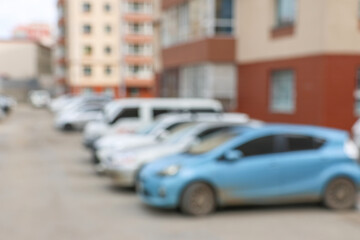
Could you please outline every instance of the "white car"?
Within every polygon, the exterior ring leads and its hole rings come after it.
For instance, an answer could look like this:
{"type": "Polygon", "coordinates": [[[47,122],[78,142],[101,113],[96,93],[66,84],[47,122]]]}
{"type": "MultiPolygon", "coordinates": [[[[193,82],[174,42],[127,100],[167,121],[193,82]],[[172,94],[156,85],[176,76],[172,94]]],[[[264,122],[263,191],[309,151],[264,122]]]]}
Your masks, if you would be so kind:
{"type": "Polygon", "coordinates": [[[103,119],[103,115],[102,111],[103,107],[101,104],[83,104],[74,109],[67,111],[62,112],[58,114],[55,120],[55,127],[62,130],[68,130],[66,131],[77,130],[82,130],[85,126],[88,123],[92,121],[98,121],[103,119]]]}
{"type": "Polygon", "coordinates": [[[29,99],[32,105],[37,108],[41,108],[45,107],[49,105],[51,101],[51,97],[49,92],[45,90],[37,90],[35,91],[31,91],[29,94],[29,99]]]}
{"type": "Polygon", "coordinates": [[[1,95],[0,96],[0,107],[5,114],[9,114],[13,108],[17,105],[17,103],[13,98],[1,95]]]}
{"type": "Polygon", "coordinates": [[[63,95],[61,96],[51,100],[51,104],[50,102],[49,107],[50,111],[55,112],[53,113],[61,111],[61,109],[71,102],[74,98],[73,96],[69,95],[63,95]]]}
{"type": "Polygon", "coordinates": [[[245,114],[214,114],[208,113],[192,114],[188,113],[186,114],[166,114],[161,117],[148,129],[137,134],[113,134],[104,136],[95,142],[93,150],[94,154],[93,159],[95,163],[99,163],[100,159],[105,159],[115,151],[121,151],[132,148],[156,144],[162,141],[172,135],[174,131],[178,131],[180,125],[183,124],[195,122],[214,122],[228,120],[226,121],[241,122],[245,122],[249,121],[249,117],[245,114]]]}
{"type": "MultiPolygon", "coordinates": [[[[138,148],[127,151],[118,152],[114,154],[101,164],[103,164],[103,168],[112,179],[115,185],[123,187],[135,187],[137,174],[144,165],[170,155],[181,153],[188,149],[193,144],[202,139],[225,130],[246,123],[233,123],[219,122],[217,123],[203,123],[193,126],[165,141],[163,143],[152,146],[138,148]]],[[[259,122],[249,123],[247,124],[262,124],[259,122]]]]}
{"type": "Polygon", "coordinates": [[[156,118],[160,115],[168,113],[191,112],[204,113],[208,112],[213,113],[218,113],[223,111],[222,105],[219,101],[208,99],[172,99],[161,98],[157,99],[124,99],[112,102],[107,105],[104,110],[105,121],[99,122],[93,122],[87,125],[84,132],[84,137],[83,141],[85,146],[92,149],[95,141],[101,137],[109,134],[118,133],[125,133],[134,132],[154,122],[156,118]]]}

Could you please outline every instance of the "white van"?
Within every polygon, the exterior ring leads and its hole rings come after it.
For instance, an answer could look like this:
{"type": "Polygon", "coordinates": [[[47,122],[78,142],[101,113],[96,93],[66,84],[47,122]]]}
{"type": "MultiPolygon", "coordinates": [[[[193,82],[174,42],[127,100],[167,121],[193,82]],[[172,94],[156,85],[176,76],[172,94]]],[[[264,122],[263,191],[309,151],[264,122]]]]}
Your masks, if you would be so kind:
{"type": "Polygon", "coordinates": [[[107,134],[131,132],[150,124],[161,114],[189,112],[194,113],[209,113],[222,112],[223,108],[220,102],[216,100],[206,99],[173,99],[160,98],[156,99],[125,99],[112,102],[107,105],[104,110],[104,121],[98,122],[91,122],[85,127],[84,136],[84,145],[87,147],[92,148],[93,143],[102,136],[107,134]]]}

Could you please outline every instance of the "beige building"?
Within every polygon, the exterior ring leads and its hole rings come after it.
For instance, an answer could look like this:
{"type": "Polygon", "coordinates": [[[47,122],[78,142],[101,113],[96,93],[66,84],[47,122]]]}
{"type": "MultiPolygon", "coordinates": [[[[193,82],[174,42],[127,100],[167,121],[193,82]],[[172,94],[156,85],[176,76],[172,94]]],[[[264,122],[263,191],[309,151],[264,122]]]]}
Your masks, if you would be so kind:
{"type": "Polygon", "coordinates": [[[13,95],[20,100],[25,100],[29,90],[36,89],[46,89],[51,90],[54,84],[52,64],[52,50],[35,42],[26,40],[15,40],[13,41],[0,41],[0,77],[6,80],[1,80],[0,85],[0,91],[13,95]]]}
{"type": "Polygon", "coordinates": [[[58,0],[59,17],[59,29],[60,35],[57,52],[58,60],[57,74],[60,84],[66,85],[69,91],[76,94],[88,92],[106,93],[116,97],[137,96],[149,96],[148,92],[152,92],[153,80],[152,27],[152,1],[136,0],[127,1],[119,0],[58,0]]]}
{"type": "Polygon", "coordinates": [[[321,125],[345,129],[349,129],[360,116],[360,0],[174,0],[159,0],[157,30],[161,44],[156,52],[160,60],[156,62],[158,94],[164,97],[209,97],[221,100],[228,109],[247,113],[252,117],[272,122],[299,123],[321,125]]]}

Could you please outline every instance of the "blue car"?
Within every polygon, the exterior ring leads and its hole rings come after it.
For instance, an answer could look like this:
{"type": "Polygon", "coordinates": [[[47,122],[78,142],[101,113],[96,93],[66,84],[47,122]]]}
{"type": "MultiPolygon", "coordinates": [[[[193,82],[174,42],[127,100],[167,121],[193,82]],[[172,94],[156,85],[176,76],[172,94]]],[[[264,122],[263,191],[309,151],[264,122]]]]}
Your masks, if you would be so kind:
{"type": "Polygon", "coordinates": [[[355,208],[357,201],[357,195],[360,183],[359,151],[345,131],[312,126],[275,124],[253,127],[236,127],[198,140],[187,152],[161,159],[144,167],[139,175],[138,190],[142,201],[151,206],[162,208],[180,208],[184,213],[192,215],[205,215],[210,213],[218,207],[243,204],[270,204],[308,202],[323,202],[328,208],[341,210],[355,208]]]}

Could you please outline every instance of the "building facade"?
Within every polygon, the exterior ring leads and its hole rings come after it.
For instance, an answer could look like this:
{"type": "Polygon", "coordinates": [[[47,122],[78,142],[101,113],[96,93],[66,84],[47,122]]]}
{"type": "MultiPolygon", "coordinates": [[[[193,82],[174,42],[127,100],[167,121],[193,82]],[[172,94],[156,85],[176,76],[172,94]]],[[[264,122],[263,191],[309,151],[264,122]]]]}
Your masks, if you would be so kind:
{"type": "Polygon", "coordinates": [[[57,75],[59,84],[65,86],[67,91],[77,94],[92,92],[108,94],[115,97],[126,97],[130,96],[147,97],[152,96],[154,79],[153,75],[152,34],[152,1],[140,0],[69,0],[58,0],[59,14],[59,35],[57,55],[58,59],[57,75]]]}
{"type": "Polygon", "coordinates": [[[27,95],[30,90],[39,89],[46,89],[50,91],[53,89],[54,84],[52,58],[52,51],[50,48],[43,46],[37,42],[21,40],[13,40],[9,41],[0,41],[0,76],[2,76],[2,80],[0,83],[0,90],[17,98],[18,100],[23,101],[27,100],[27,95]]]}
{"type": "Polygon", "coordinates": [[[159,53],[162,60],[161,66],[158,70],[160,71],[161,75],[158,80],[159,91],[160,96],[167,97],[192,97],[215,98],[221,100],[228,109],[235,109],[237,104],[236,95],[237,84],[236,49],[235,31],[234,24],[236,22],[235,18],[234,9],[235,1],[229,0],[203,0],[179,1],[163,0],[159,6],[161,10],[160,22],[161,26],[159,41],[161,41],[161,49],[159,53]]]}
{"type": "Polygon", "coordinates": [[[160,95],[213,97],[224,100],[218,90],[228,97],[228,101],[237,103],[228,108],[247,113],[253,117],[272,122],[281,122],[311,124],[333,127],[349,130],[360,114],[360,17],[359,12],[360,4],[358,0],[321,0],[315,1],[305,0],[164,0],[161,3],[161,31],[162,43],[159,55],[162,62],[159,71],[161,75],[159,81],[160,95]]]}
{"type": "Polygon", "coordinates": [[[52,47],[55,43],[53,34],[49,25],[48,24],[44,24],[34,23],[35,24],[22,25],[15,27],[13,31],[13,39],[22,40],[27,40],[39,42],[41,44],[45,46],[52,47]]]}

